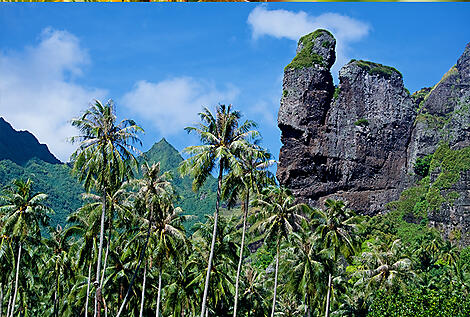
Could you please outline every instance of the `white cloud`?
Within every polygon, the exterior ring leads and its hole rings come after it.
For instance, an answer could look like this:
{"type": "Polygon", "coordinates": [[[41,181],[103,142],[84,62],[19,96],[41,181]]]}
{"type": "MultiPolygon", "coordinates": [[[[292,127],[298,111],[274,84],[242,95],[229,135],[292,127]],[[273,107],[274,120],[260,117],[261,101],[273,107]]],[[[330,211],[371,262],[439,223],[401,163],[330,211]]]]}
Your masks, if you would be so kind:
{"type": "Polygon", "coordinates": [[[164,135],[169,135],[179,133],[185,127],[198,121],[197,113],[201,111],[203,107],[207,107],[212,110],[212,107],[218,104],[231,103],[237,97],[239,90],[235,87],[231,85],[224,86],[224,89],[217,88],[213,83],[189,77],[179,77],[154,83],[143,80],[136,83],[133,89],[122,98],[121,104],[137,115],[153,124],[158,131],[164,135]]]}
{"type": "Polygon", "coordinates": [[[316,16],[310,15],[303,11],[295,12],[280,9],[278,10],[269,10],[263,5],[257,7],[251,11],[248,17],[248,23],[252,29],[252,35],[254,39],[264,36],[272,36],[278,38],[287,38],[296,41],[302,36],[307,34],[319,28],[331,31],[335,37],[337,41],[336,51],[337,55],[337,61],[335,65],[334,70],[350,60],[347,56],[350,43],[358,41],[367,36],[370,30],[370,26],[366,23],[341,14],[333,13],[326,13],[316,16]]]}
{"type": "Polygon", "coordinates": [[[87,51],[81,47],[78,39],[68,32],[48,28],[42,31],[37,45],[26,47],[22,51],[0,52],[0,67],[2,74],[0,78],[0,115],[13,125],[15,129],[28,130],[36,136],[41,143],[46,143],[53,154],[63,161],[67,161],[70,155],[76,146],[67,142],[67,138],[77,134],[76,130],[70,126],[69,121],[72,117],[78,116],[93,98],[101,98],[106,94],[102,90],[84,87],[75,83],[74,79],[83,74],[83,69],[89,62],[89,57],[87,51]]]}

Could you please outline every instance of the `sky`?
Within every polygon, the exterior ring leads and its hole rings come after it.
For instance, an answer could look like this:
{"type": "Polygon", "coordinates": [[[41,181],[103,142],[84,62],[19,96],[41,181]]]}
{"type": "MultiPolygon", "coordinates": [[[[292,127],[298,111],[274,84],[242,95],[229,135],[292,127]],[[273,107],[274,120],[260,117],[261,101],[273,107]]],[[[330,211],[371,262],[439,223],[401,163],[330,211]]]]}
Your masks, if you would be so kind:
{"type": "Polygon", "coordinates": [[[337,61],[331,70],[336,84],[339,69],[351,59],[364,59],[395,67],[403,74],[405,85],[411,92],[434,85],[457,60],[470,40],[470,6],[466,3],[242,3],[144,3],[120,4],[114,3],[76,4],[68,3],[30,4],[0,3],[0,114],[18,130],[29,130],[61,160],[65,162],[77,147],[66,140],[77,133],[69,122],[71,118],[77,117],[96,99],[106,102],[110,98],[116,103],[118,119],[134,119],[144,130],[142,152],[164,137],[179,150],[198,143],[198,139],[184,131],[184,127],[194,125],[203,106],[213,110],[219,104],[231,104],[244,115],[242,119],[257,121],[264,144],[277,159],[281,144],[277,118],[282,90],[283,69],[294,57],[298,38],[318,28],[329,29],[337,39],[337,61]]]}

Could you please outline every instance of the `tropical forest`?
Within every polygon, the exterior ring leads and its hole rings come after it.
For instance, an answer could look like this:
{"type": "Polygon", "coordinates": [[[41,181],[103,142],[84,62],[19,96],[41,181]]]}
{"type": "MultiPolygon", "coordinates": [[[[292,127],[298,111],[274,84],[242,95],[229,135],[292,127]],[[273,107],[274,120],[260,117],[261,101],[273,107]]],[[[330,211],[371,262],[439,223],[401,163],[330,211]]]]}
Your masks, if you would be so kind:
{"type": "MultiPolygon", "coordinates": [[[[382,317],[469,317],[470,309],[470,42],[458,59],[435,85],[411,93],[405,86],[402,73],[395,68],[371,61],[353,59],[343,65],[334,79],[331,70],[339,53],[334,35],[326,29],[318,29],[298,39],[296,54],[283,70],[282,88],[276,101],[277,123],[280,133],[280,150],[277,154],[266,148],[258,120],[264,120],[241,108],[225,94],[226,103],[200,104],[192,116],[197,120],[180,130],[191,143],[180,152],[168,140],[144,136],[147,122],[158,119],[144,98],[146,120],[120,107],[127,99],[105,101],[96,89],[96,98],[67,118],[67,140],[73,151],[69,158],[59,160],[30,131],[14,129],[13,119],[16,109],[7,113],[7,101],[0,100],[2,112],[0,119],[0,317],[144,317],[313,317],[317,316],[382,317]],[[154,146],[143,152],[143,144],[150,139],[154,146]]],[[[164,83],[138,82],[129,95],[134,100],[158,90],[163,99],[173,89],[207,89],[185,77],[164,83]]],[[[69,33],[49,29],[43,32],[39,53],[59,50],[61,41],[67,43],[65,52],[79,52],[79,41],[69,33]]],[[[302,18],[306,15],[259,6],[254,9],[247,22],[270,15],[302,18]]],[[[169,131],[184,114],[182,109],[168,126],[165,115],[176,111],[165,106],[159,122],[169,131]]],[[[46,62],[48,75],[55,76],[54,59],[64,57],[58,53],[46,62]]],[[[21,62],[34,47],[19,57],[9,59],[0,51],[0,61],[21,62]]],[[[70,77],[77,76],[79,66],[72,64],[70,77]]],[[[180,44],[170,54],[188,50],[180,44]]],[[[262,65],[273,62],[265,56],[262,65]]],[[[126,64],[119,58],[109,62],[126,64]]],[[[265,42],[274,46],[277,38],[265,42]]],[[[186,68],[186,60],[177,60],[186,68]]]]}

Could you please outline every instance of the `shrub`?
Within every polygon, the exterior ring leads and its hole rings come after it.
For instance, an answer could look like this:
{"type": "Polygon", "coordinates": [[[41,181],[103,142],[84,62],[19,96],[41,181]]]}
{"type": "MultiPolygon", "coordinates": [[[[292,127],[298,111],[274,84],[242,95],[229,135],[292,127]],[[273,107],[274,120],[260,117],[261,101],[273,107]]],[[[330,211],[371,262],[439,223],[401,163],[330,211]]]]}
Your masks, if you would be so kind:
{"type": "Polygon", "coordinates": [[[430,154],[423,157],[418,157],[415,163],[414,164],[414,170],[415,174],[424,177],[428,176],[429,174],[430,165],[432,160],[432,154],[430,154]]]}
{"type": "Polygon", "coordinates": [[[358,126],[362,126],[362,127],[370,125],[369,124],[369,123],[367,119],[363,118],[360,118],[362,119],[358,119],[355,123],[354,121],[354,125],[358,126]]]}

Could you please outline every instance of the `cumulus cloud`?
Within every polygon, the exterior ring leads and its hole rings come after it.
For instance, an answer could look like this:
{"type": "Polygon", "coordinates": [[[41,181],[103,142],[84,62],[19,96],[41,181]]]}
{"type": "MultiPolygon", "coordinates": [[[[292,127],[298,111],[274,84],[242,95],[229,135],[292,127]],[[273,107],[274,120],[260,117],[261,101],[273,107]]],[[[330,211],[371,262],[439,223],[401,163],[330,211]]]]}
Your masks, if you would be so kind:
{"type": "Polygon", "coordinates": [[[47,28],[40,33],[37,45],[26,47],[20,51],[0,52],[0,68],[2,72],[0,79],[0,115],[13,125],[15,129],[27,130],[33,133],[41,143],[46,143],[50,151],[63,161],[67,161],[70,155],[76,146],[67,142],[67,138],[77,134],[76,130],[70,126],[69,120],[85,109],[93,98],[101,98],[105,95],[105,91],[92,88],[87,88],[75,83],[75,79],[83,75],[83,69],[90,61],[87,51],[80,44],[79,39],[69,32],[47,28]]]}
{"type": "MultiPolygon", "coordinates": [[[[366,23],[341,14],[333,13],[326,13],[316,16],[310,15],[303,11],[295,12],[281,9],[277,10],[268,10],[266,6],[258,6],[250,12],[247,23],[251,26],[253,39],[256,39],[262,36],[272,36],[278,38],[287,38],[296,41],[302,36],[320,28],[330,30],[337,40],[337,45],[336,49],[337,55],[337,60],[336,65],[342,65],[349,61],[348,54],[349,45],[353,42],[358,41],[367,36],[370,30],[370,26],[366,23]]],[[[338,66],[333,68],[337,69],[338,66]]]]}
{"type": "Polygon", "coordinates": [[[150,123],[152,123],[159,132],[165,135],[175,134],[181,132],[183,128],[196,122],[198,118],[196,114],[201,111],[204,106],[211,109],[214,105],[232,102],[237,96],[239,92],[238,88],[232,85],[227,85],[221,89],[210,82],[190,77],[179,77],[156,82],[151,82],[143,80],[136,83],[131,91],[125,94],[122,99],[121,104],[137,115],[150,123]]]}

